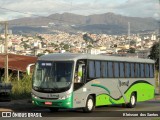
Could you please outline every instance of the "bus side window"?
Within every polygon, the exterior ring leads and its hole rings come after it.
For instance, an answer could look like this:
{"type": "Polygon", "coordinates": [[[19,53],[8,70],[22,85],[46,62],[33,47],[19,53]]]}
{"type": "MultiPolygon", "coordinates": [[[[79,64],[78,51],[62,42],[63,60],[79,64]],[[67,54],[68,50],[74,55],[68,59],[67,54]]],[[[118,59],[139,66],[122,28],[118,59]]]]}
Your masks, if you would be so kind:
{"type": "Polygon", "coordinates": [[[108,66],[107,62],[101,62],[101,67],[102,69],[101,70],[102,78],[107,78],[108,76],[108,69],[107,71],[108,66]]]}
{"type": "Polygon", "coordinates": [[[95,61],[95,70],[96,74],[95,72],[96,78],[100,78],[101,76],[101,70],[100,65],[100,61],[95,61]]]}
{"type": "Polygon", "coordinates": [[[148,79],[149,75],[149,64],[145,64],[145,75],[148,79]]]}
{"type": "Polygon", "coordinates": [[[114,64],[114,74],[115,78],[118,78],[119,76],[119,64],[120,63],[116,62],[114,64]]]}
{"type": "Polygon", "coordinates": [[[89,61],[89,78],[95,78],[95,68],[94,61],[89,61]]]}
{"type": "Polygon", "coordinates": [[[131,63],[131,77],[134,78],[135,76],[135,64],[133,63],[131,63]]]}
{"type": "Polygon", "coordinates": [[[136,63],[136,68],[135,73],[136,71],[136,77],[139,78],[140,76],[140,68],[138,63],[136,63]]]}
{"type": "Polygon", "coordinates": [[[140,69],[141,73],[140,71],[141,75],[140,77],[143,78],[145,77],[144,72],[145,74],[144,68],[144,64],[142,62],[140,65],[140,69]]]}
{"type": "Polygon", "coordinates": [[[125,77],[128,78],[130,77],[130,63],[125,63],[125,77]]]}
{"type": "Polygon", "coordinates": [[[85,64],[80,64],[78,68],[78,81],[79,83],[82,82],[83,75],[84,71],[83,73],[84,65],[85,64]]]}
{"type": "Polygon", "coordinates": [[[113,62],[108,62],[108,74],[109,78],[113,78],[113,62]]]}
{"type": "Polygon", "coordinates": [[[120,63],[120,77],[123,78],[124,78],[124,72],[125,74],[124,68],[125,70],[124,65],[124,63],[120,63]]]}
{"type": "Polygon", "coordinates": [[[150,78],[153,78],[154,76],[154,68],[153,64],[148,65],[150,66],[150,78]]]}

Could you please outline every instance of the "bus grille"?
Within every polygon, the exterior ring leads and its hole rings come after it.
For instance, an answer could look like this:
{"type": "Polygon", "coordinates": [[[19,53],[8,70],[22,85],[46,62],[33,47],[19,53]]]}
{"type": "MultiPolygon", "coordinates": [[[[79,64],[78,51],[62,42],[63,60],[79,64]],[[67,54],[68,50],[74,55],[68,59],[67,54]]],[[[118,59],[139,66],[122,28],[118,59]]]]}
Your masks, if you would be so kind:
{"type": "Polygon", "coordinates": [[[57,100],[59,98],[51,98],[39,97],[40,99],[51,100],[57,100]]]}

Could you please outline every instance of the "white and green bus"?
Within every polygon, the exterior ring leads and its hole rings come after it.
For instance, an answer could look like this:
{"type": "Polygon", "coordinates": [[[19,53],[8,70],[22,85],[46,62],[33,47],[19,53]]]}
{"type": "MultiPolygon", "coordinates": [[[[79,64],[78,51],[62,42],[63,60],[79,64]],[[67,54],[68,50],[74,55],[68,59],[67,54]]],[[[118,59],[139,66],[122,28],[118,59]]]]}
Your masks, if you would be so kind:
{"type": "Polygon", "coordinates": [[[89,112],[93,111],[96,106],[109,105],[118,104],[122,104],[127,107],[132,108],[136,106],[136,102],[146,101],[154,98],[155,91],[154,68],[154,61],[149,59],[130,58],[124,57],[105,56],[101,55],[79,54],[70,54],[72,53],[64,54],[60,53],[58,54],[50,54],[39,57],[34,70],[32,86],[32,104],[39,106],[48,107],[52,111],[56,111],[62,108],[82,108],[84,112],[89,112]]]}

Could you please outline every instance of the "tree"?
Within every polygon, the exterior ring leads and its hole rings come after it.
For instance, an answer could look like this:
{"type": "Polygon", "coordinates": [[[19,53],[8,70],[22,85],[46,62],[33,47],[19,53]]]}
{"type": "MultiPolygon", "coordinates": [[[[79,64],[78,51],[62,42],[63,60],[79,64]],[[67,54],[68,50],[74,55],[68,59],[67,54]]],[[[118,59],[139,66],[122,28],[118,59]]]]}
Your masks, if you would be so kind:
{"type": "Polygon", "coordinates": [[[151,48],[150,55],[148,57],[156,61],[156,63],[155,64],[157,65],[155,65],[157,70],[159,69],[159,56],[160,52],[159,54],[160,46],[158,42],[156,42],[151,48]]]}
{"type": "Polygon", "coordinates": [[[30,48],[30,44],[29,46],[25,41],[23,45],[23,46],[25,49],[30,48]]]}
{"type": "Polygon", "coordinates": [[[87,48],[93,48],[93,46],[92,45],[88,45],[87,48]]]}
{"type": "Polygon", "coordinates": [[[130,48],[128,51],[128,53],[135,53],[135,48],[130,48]]]}
{"type": "Polygon", "coordinates": [[[54,47],[58,47],[58,45],[54,43],[51,43],[51,46],[54,47]]]}
{"type": "Polygon", "coordinates": [[[68,50],[70,46],[67,44],[66,44],[63,46],[64,50],[68,50]]]}
{"type": "Polygon", "coordinates": [[[39,57],[43,55],[44,55],[44,53],[40,53],[36,56],[39,57]]]}
{"type": "Polygon", "coordinates": [[[117,44],[114,44],[114,48],[117,48],[117,44]]]}
{"type": "Polygon", "coordinates": [[[93,43],[94,40],[89,36],[87,35],[89,34],[84,34],[83,36],[83,40],[87,41],[85,42],[89,42],[93,43]]]}
{"type": "Polygon", "coordinates": [[[136,43],[136,41],[135,40],[131,40],[130,43],[130,45],[135,45],[136,43]]]}

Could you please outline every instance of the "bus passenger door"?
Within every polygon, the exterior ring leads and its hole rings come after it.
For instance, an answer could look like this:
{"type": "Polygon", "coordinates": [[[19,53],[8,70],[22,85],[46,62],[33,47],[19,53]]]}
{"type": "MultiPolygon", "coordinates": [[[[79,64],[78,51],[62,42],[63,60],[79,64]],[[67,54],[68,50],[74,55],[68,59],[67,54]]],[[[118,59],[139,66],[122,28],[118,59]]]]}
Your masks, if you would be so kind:
{"type": "Polygon", "coordinates": [[[84,88],[83,88],[86,82],[86,64],[85,60],[81,60],[77,61],[75,72],[74,81],[74,87],[73,98],[74,102],[73,100],[73,106],[74,108],[83,107],[85,106],[85,96],[86,92],[84,92],[84,88]]]}

